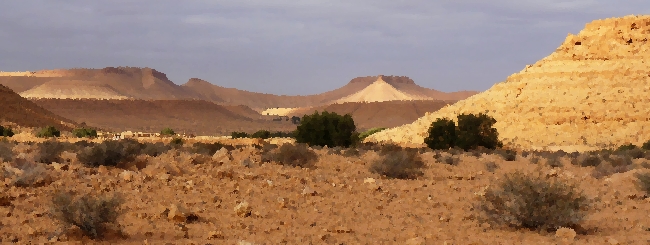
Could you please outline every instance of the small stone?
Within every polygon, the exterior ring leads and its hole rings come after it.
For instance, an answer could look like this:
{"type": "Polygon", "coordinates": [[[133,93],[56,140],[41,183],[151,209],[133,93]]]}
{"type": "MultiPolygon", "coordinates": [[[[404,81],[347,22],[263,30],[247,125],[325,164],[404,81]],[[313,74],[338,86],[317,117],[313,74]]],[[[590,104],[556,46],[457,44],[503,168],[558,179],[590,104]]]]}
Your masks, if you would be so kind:
{"type": "Polygon", "coordinates": [[[247,241],[243,240],[240,240],[238,243],[238,245],[255,245],[254,243],[247,241]]]}
{"type": "Polygon", "coordinates": [[[607,240],[609,244],[613,245],[617,245],[620,244],[619,241],[615,240],[617,239],[612,238],[608,238],[607,240]]]}
{"type": "Polygon", "coordinates": [[[417,237],[409,239],[408,239],[405,244],[406,245],[424,245],[425,243],[425,239],[421,237],[417,237]]]}
{"type": "Polygon", "coordinates": [[[168,181],[171,179],[171,175],[166,173],[162,173],[164,174],[160,174],[158,177],[159,180],[168,181]]]}
{"type": "Polygon", "coordinates": [[[132,180],[135,173],[135,172],[127,170],[125,170],[119,175],[121,176],[123,180],[127,181],[131,181],[132,180]]]}
{"type": "Polygon", "coordinates": [[[184,222],[186,219],[187,215],[189,215],[189,212],[185,209],[178,205],[174,204],[172,204],[168,210],[169,210],[167,216],[169,220],[172,220],[178,222],[184,222]]]}
{"type": "Polygon", "coordinates": [[[51,165],[55,170],[59,171],[68,170],[69,168],[70,167],[66,164],[56,163],[52,163],[51,165]]]}
{"type": "Polygon", "coordinates": [[[208,233],[208,238],[207,238],[208,240],[215,239],[223,239],[225,238],[222,233],[221,231],[212,231],[208,233]]]}
{"type": "Polygon", "coordinates": [[[249,168],[253,167],[253,163],[249,158],[245,158],[245,159],[241,161],[242,166],[249,168]]]}
{"type": "Polygon", "coordinates": [[[302,192],[302,195],[305,196],[314,196],[318,193],[317,192],[309,187],[305,187],[302,192]]]}
{"type": "Polygon", "coordinates": [[[574,240],[576,236],[576,232],[573,229],[569,228],[561,227],[556,231],[555,236],[565,242],[573,241],[574,240]]]}
{"type": "Polygon", "coordinates": [[[376,182],[374,178],[365,178],[364,181],[364,183],[374,183],[376,182]]]}
{"type": "Polygon", "coordinates": [[[252,209],[246,201],[244,201],[240,203],[233,209],[238,216],[243,217],[247,217],[251,215],[252,209]]]}

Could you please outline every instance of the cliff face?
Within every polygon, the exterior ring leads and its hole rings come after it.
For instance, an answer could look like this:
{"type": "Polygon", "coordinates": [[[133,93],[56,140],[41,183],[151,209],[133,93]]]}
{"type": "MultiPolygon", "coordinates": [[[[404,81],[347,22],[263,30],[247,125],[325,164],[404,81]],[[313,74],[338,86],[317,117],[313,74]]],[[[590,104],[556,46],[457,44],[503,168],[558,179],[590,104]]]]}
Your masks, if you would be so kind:
{"type": "Polygon", "coordinates": [[[421,145],[431,123],[438,118],[446,117],[455,119],[458,113],[486,113],[498,120],[495,125],[504,143],[520,148],[534,148],[555,146],[581,148],[603,147],[610,144],[619,145],[628,143],[641,144],[650,139],[650,100],[647,95],[650,89],[650,58],[648,38],[650,31],[650,16],[627,16],[590,22],[576,35],[569,34],[566,39],[555,52],[532,65],[526,66],[521,72],[511,75],[503,82],[496,84],[488,90],[421,118],[413,123],[384,131],[368,137],[366,141],[391,141],[405,145],[421,145]]]}

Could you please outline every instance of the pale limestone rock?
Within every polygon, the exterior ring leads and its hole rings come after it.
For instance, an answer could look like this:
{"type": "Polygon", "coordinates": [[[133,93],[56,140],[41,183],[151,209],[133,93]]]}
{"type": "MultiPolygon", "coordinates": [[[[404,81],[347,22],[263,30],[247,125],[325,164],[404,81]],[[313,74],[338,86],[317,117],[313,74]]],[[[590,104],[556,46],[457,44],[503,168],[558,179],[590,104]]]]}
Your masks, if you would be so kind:
{"type": "Polygon", "coordinates": [[[424,245],[425,243],[425,239],[421,237],[417,237],[409,239],[405,242],[405,245],[424,245]]]}
{"type": "Polygon", "coordinates": [[[244,201],[240,203],[234,208],[234,210],[237,215],[238,216],[242,217],[246,217],[250,216],[252,211],[252,207],[249,206],[248,202],[244,201]]]}
{"type": "Polygon", "coordinates": [[[231,162],[231,159],[230,154],[227,149],[222,147],[221,149],[216,152],[215,153],[212,157],[212,160],[222,164],[227,164],[231,162]]]}
{"type": "Polygon", "coordinates": [[[366,138],[364,142],[392,142],[407,146],[422,146],[428,128],[435,119],[446,117],[455,120],[457,115],[463,113],[486,113],[498,120],[495,125],[504,144],[523,149],[553,148],[582,151],[602,147],[610,144],[619,145],[630,143],[639,145],[650,138],[650,100],[646,97],[650,89],[650,56],[650,42],[647,37],[650,32],[650,15],[597,20],[588,24],[576,35],[569,35],[555,52],[498,83],[488,90],[427,115],[410,124],[381,131],[366,138]]]}
{"type": "Polygon", "coordinates": [[[561,227],[563,228],[558,229],[555,234],[556,237],[565,243],[574,241],[575,237],[576,237],[576,233],[573,229],[569,228],[561,227]]]}

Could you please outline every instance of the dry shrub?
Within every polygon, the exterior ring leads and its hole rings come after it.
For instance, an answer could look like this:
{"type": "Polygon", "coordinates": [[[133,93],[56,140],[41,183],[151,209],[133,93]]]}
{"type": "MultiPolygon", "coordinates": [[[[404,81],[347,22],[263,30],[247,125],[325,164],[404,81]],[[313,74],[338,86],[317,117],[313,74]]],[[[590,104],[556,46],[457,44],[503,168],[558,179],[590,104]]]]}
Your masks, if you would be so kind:
{"type": "Polygon", "coordinates": [[[357,157],[361,155],[362,155],[362,153],[359,149],[353,148],[349,148],[343,151],[342,156],[347,157],[357,157]]]}
{"type": "Polygon", "coordinates": [[[507,175],[493,188],[486,190],[485,195],[476,207],[488,221],[500,225],[504,225],[517,228],[524,228],[542,231],[553,231],[561,227],[574,227],[580,223],[586,215],[584,209],[588,203],[586,196],[579,190],[575,184],[565,182],[557,178],[548,178],[540,174],[525,174],[518,171],[507,175]]]}
{"type": "Polygon", "coordinates": [[[534,156],[530,159],[530,163],[534,164],[538,164],[540,160],[540,157],[539,157],[535,155],[532,155],[534,156]]]}
{"type": "Polygon", "coordinates": [[[14,171],[8,171],[5,167],[5,173],[10,176],[5,177],[13,177],[11,184],[18,187],[39,187],[43,186],[52,182],[52,179],[43,164],[18,158],[13,161],[13,165],[14,171]]]}
{"type": "Polygon", "coordinates": [[[592,176],[597,179],[609,176],[616,173],[623,173],[631,170],[634,168],[633,163],[631,157],[626,155],[625,156],[613,155],[607,157],[608,161],[603,162],[597,166],[592,173],[592,176]]]}
{"type": "Polygon", "coordinates": [[[594,167],[599,165],[602,163],[602,159],[597,155],[589,154],[584,154],[572,159],[572,164],[577,165],[583,167],[594,166],[594,167]]]}
{"type": "Polygon", "coordinates": [[[141,153],[141,145],[137,141],[129,140],[121,140],[119,141],[106,141],[91,147],[86,148],[77,154],[77,159],[82,163],[88,166],[94,167],[103,166],[116,166],[121,163],[131,161],[133,161],[137,155],[141,153]]]}
{"type": "Polygon", "coordinates": [[[118,217],[121,213],[119,209],[124,200],[117,195],[110,196],[103,194],[102,196],[96,197],[86,194],[75,196],[69,192],[56,192],[52,199],[52,215],[63,223],[66,229],[71,225],[79,227],[83,233],[93,239],[102,239],[109,227],[110,226],[116,226],[118,217]]]}
{"type": "Polygon", "coordinates": [[[561,161],[561,157],[550,157],[552,158],[548,158],[546,162],[547,165],[553,168],[559,168],[563,167],[563,165],[561,161]]]}
{"type": "Polygon", "coordinates": [[[139,153],[144,154],[152,157],[156,157],[166,152],[172,148],[171,146],[166,145],[162,142],[150,143],[152,142],[145,142],[147,143],[143,143],[142,151],[139,153]]]}
{"type": "Polygon", "coordinates": [[[417,152],[418,151],[403,150],[398,151],[391,151],[380,156],[380,158],[372,163],[370,167],[370,172],[385,176],[389,178],[406,179],[414,179],[423,175],[421,170],[425,165],[417,152]]]}
{"type": "Polygon", "coordinates": [[[490,162],[485,162],[485,167],[488,172],[493,172],[500,167],[493,161],[488,161],[490,162]]]}
{"type": "Polygon", "coordinates": [[[61,157],[61,153],[67,149],[65,148],[71,148],[71,144],[67,143],[60,142],[54,139],[52,139],[42,142],[36,144],[36,149],[34,152],[34,160],[38,162],[49,164],[53,162],[61,163],[63,160],[61,157]]]}
{"type": "Polygon", "coordinates": [[[644,192],[648,195],[650,195],[650,173],[646,172],[644,173],[636,173],[635,176],[637,178],[638,182],[637,181],[637,186],[640,190],[644,192]]]}
{"type": "Polygon", "coordinates": [[[299,167],[306,168],[313,167],[315,163],[318,159],[318,155],[305,144],[303,143],[298,143],[295,145],[286,143],[288,144],[282,144],[279,148],[267,153],[263,154],[262,159],[265,162],[269,162],[271,161],[279,163],[286,166],[299,167]]]}
{"type": "Polygon", "coordinates": [[[443,155],[437,154],[433,157],[435,157],[436,161],[442,163],[454,166],[457,166],[460,162],[460,161],[459,157],[451,155],[441,156],[443,155]]]}
{"type": "Polygon", "coordinates": [[[502,156],[505,161],[515,161],[516,159],[516,152],[511,150],[507,150],[500,149],[496,150],[494,152],[502,156]]]}
{"type": "Polygon", "coordinates": [[[14,145],[13,144],[8,142],[9,141],[0,141],[0,162],[7,162],[11,161],[14,157],[14,154],[12,150],[14,145]]]}

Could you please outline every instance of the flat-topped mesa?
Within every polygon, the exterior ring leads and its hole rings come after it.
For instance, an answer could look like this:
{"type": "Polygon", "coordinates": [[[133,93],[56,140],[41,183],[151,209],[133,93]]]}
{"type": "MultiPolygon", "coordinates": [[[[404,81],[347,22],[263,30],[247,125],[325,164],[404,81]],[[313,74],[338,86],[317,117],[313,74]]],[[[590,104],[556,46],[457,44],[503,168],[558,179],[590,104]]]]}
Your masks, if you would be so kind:
{"type": "Polygon", "coordinates": [[[380,79],[390,84],[416,84],[413,80],[406,76],[393,76],[379,75],[377,76],[373,76],[357,77],[351,80],[349,83],[364,83],[371,84],[376,81],[380,79]]]}
{"type": "Polygon", "coordinates": [[[7,76],[26,77],[62,77],[67,75],[67,72],[64,70],[42,70],[40,71],[22,71],[10,72],[0,71],[0,76],[7,76]]]}
{"type": "Polygon", "coordinates": [[[650,101],[646,98],[650,89],[650,62],[650,44],[647,39],[650,33],[650,16],[626,16],[621,18],[598,20],[588,24],[576,35],[569,34],[565,41],[553,53],[507,78],[505,82],[497,83],[490,89],[423,117],[413,123],[390,129],[369,136],[366,140],[374,142],[391,141],[395,143],[421,145],[432,122],[441,117],[453,118],[462,113],[486,113],[497,120],[495,127],[505,144],[521,149],[558,148],[568,150],[586,150],[630,143],[639,145],[650,139],[650,101]]]}

